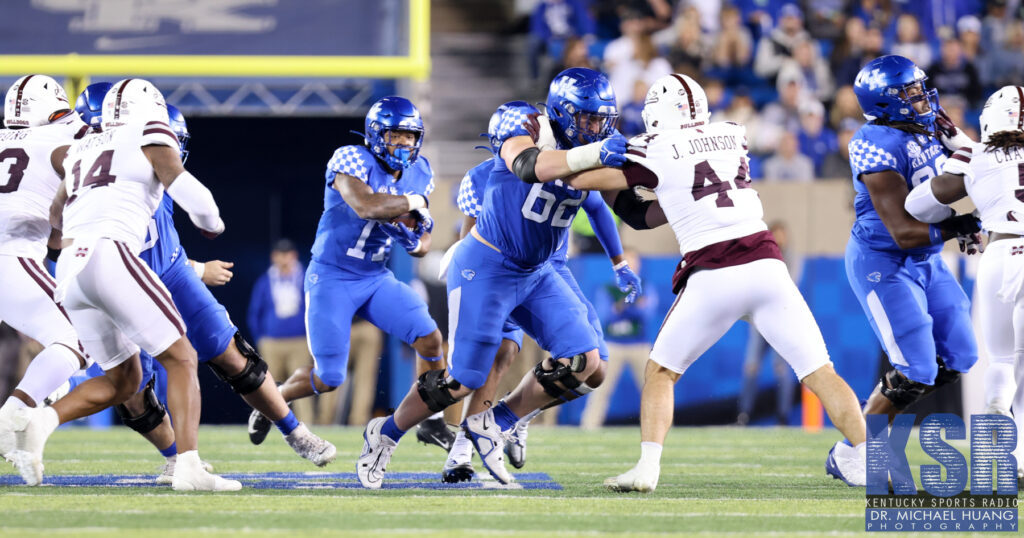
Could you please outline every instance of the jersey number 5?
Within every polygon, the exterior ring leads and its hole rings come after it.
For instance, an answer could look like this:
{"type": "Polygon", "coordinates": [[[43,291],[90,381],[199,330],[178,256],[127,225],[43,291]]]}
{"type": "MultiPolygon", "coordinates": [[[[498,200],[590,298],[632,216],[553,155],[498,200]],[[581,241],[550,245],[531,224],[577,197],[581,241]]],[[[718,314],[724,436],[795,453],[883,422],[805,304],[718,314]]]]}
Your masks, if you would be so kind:
{"type": "Polygon", "coordinates": [[[7,171],[9,178],[4,184],[0,185],[0,194],[13,192],[17,190],[23,178],[29,163],[29,157],[25,150],[18,148],[8,148],[0,152],[0,163],[7,161],[13,161],[8,166],[7,171]]]}
{"type": "MultiPolygon", "coordinates": [[[[694,183],[692,189],[692,195],[696,201],[713,194],[717,195],[715,202],[717,207],[734,207],[734,203],[727,192],[733,188],[728,181],[722,181],[711,167],[709,162],[705,160],[696,165],[694,171],[694,183]]],[[[741,162],[733,181],[737,189],[749,188],[751,183],[748,178],[749,169],[745,158],[741,158],[741,162]]]]}

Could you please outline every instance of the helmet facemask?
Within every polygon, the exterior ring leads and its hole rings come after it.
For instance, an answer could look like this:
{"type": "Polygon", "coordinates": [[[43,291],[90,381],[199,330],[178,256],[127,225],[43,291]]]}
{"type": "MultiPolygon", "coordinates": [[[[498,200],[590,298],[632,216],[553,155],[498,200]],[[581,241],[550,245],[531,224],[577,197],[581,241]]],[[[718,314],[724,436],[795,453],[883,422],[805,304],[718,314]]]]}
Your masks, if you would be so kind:
{"type": "Polygon", "coordinates": [[[422,131],[402,129],[391,129],[381,132],[381,139],[389,165],[396,164],[402,168],[407,168],[417,159],[422,141],[422,131]],[[410,133],[414,136],[414,141],[411,145],[401,143],[397,140],[392,143],[392,138],[395,133],[410,133]]]}

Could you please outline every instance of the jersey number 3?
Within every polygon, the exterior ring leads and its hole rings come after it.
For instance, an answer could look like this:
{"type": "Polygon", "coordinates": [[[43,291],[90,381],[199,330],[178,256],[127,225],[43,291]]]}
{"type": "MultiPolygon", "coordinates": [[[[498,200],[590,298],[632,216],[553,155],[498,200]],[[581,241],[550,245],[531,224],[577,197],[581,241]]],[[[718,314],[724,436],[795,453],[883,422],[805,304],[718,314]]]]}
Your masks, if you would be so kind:
{"type": "MultiPolygon", "coordinates": [[[[692,189],[692,195],[696,201],[713,194],[717,195],[715,201],[717,207],[734,207],[734,203],[727,193],[733,188],[728,181],[722,181],[711,167],[709,162],[705,160],[696,165],[694,171],[694,183],[692,189]]],[[[733,180],[737,189],[749,188],[751,183],[748,177],[748,167],[746,159],[741,158],[741,163],[733,180]]]]}
{"type": "Polygon", "coordinates": [[[6,182],[0,185],[0,194],[15,192],[18,188],[23,178],[29,163],[29,157],[25,150],[18,148],[8,148],[0,152],[0,163],[10,162],[7,169],[7,173],[9,178],[6,182]]]}

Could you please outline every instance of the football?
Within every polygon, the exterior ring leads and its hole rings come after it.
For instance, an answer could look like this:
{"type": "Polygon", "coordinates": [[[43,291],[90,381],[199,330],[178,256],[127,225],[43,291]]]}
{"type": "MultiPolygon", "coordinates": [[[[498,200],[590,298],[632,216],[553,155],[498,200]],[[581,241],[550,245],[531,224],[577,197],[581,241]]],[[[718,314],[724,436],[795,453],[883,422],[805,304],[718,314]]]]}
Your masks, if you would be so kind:
{"type": "Polygon", "coordinates": [[[407,212],[407,213],[400,215],[396,217],[392,218],[390,222],[395,224],[400,223],[404,224],[408,229],[414,229],[420,221],[420,220],[417,214],[413,212],[407,212]]]}

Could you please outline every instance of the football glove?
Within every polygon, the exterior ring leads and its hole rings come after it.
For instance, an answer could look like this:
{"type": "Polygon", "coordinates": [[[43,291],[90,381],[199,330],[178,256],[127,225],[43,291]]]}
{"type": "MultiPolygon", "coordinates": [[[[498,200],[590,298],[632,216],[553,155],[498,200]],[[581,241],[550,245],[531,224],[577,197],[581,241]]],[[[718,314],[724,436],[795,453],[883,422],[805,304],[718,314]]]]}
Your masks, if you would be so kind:
{"type": "Polygon", "coordinates": [[[624,261],[614,266],[617,287],[624,293],[626,293],[625,302],[631,304],[635,302],[638,296],[642,294],[642,282],[639,276],[629,267],[628,262],[624,261]]]}
{"type": "Polygon", "coordinates": [[[402,223],[391,223],[383,222],[379,225],[386,235],[387,235],[398,245],[411,253],[420,247],[420,238],[423,233],[421,225],[416,226],[414,230],[411,230],[402,223]]]}
{"type": "Polygon", "coordinates": [[[603,166],[620,167],[625,164],[626,160],[625,156],[627,149],[627,139],[620,134],[611,136],[602,142],[600,150],[600,161],[603,166]]]}
{"type": "Polygon", "coordinates": [[[937,136],[949,151],[955,151],[962,147],[968,146],[973,143],[973,140],[957,127],[948,114],[940,105],[936,111],[936,116],[935,123],[937,136]]]}
{"type": "Polygon", "coordinates": [[[961,252],[971,255],[985,252],[984,251],[984,244],[980,233],[973,233],[973,234],[957,236],[958,245],[961,252]]]}
{"type": "Polygon", "coordinates": [[[979,232],[981,228],[979,219],[974,214],[965,214],[963,215],[956,215],[948,218],[936,224],[941,230],[950,232],[958,236],[962,236],[974,234],[979,232]]]}
{"type": "Polygon", "coordinates": [[[431,233],[434,227],[434,221],[431,216],[429,210],[425,208],[421,208],[413,211],[419,216],[417,228],[423,230],[419,233],[420,237],[424,233],[431,233]]]}

